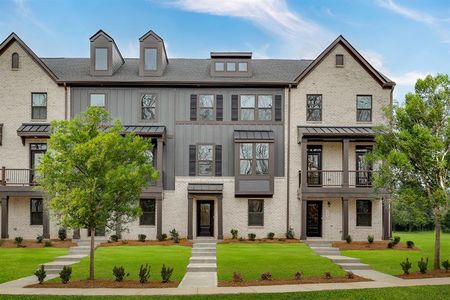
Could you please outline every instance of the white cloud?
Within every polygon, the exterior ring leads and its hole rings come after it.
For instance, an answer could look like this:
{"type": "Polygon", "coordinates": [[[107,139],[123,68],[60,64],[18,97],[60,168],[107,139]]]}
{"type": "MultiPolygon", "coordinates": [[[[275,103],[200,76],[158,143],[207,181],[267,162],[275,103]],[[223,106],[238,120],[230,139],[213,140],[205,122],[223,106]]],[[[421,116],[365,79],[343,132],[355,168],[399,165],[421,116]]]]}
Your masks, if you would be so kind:
{"type": "Polygon", "coordinates": [[[135,58],[139,57],[139,44],[134,41],[130,42],[129,42],[124,50],[121,50],[123,57],[131,58],[135,58]]]}
{"type": "Polygon", "coordinates": [[[56,37],[56,36],[55,32],[38,18],[34,15],[31,9],[28,5],[26,0],[14,0],[16,11],[18,15],[22,20],[24,22],[29,22],[52,37],[56,37]]]}
{"type": "Polygon", "coordinates": [[[188,11],[207,14],[232,17],[238,18],[252,22],[256,26],[267,32],[277,37],[281,40],[280,46],[285,50],[283,54],[292,57],[315,57],[333,40],[334,34],[312,21],[306,19],[289,8],[285,0],[229,0],[225,1],[207,0],[166,0],[165,3],[177,8],[188,11]]]}

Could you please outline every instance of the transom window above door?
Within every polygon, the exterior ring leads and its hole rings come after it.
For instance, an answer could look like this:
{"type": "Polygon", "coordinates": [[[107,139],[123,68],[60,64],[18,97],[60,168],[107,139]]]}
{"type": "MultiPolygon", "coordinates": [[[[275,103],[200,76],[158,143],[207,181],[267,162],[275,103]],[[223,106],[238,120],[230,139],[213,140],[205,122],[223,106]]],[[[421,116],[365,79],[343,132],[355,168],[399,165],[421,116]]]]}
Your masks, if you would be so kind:
{"type": "Polygon", "coordinates": [[[144,94],[141,99],[141,119],[144,120],[150,120],[148,121],[156,120],[156,108],[157,96],[153,94],[144,94]]]}

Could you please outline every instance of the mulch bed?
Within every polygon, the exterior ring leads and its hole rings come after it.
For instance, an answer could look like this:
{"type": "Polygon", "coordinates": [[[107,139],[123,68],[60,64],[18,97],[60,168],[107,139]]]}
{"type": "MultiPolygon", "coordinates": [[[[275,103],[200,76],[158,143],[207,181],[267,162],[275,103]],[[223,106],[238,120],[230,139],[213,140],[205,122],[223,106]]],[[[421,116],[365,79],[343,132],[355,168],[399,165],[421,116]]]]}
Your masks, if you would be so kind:
{"type": "Polygon", "coordinates": [[[355,275],[354,274],[354,278],[350,279],[346,277],[332,277],[331,279],[327,279],[323,277],[317,276],[306,277],[299,280],[291,279],[286,279],[280,280],[282,279],[264,280],[248,280],[250,281],[244,280],[243,282],[223,281],[219,281],[218,286],[221,287],[228,287],[251,286],[255,286],[278,285],[287,285],[306,284],[329,283],[341,283],[356,282],[371,281],[371,280],[355,275]]]}
{"type": "Polygon", "coordinates": [[[367,242],[353,242],[349,244],[347,242],[343,241],[332,242],[332,247],[336,247],[340,250],[384,250],[388,249],[399,250],[407,250],[411,251],[420,250],[420,249],[416,247],[412,248],[408,248],[406,244],[404,243],[400,243],[396,245],[392,248],[388,248],[387,244],[388,246],[389,241],[377,241],[370,244],[367,242]]]}
{"type": "Polygon", "coordinates": [[[176,288],[180,283],[176,281],[167,283],[163,283],[160,281],[150,281],[144,284],[142,284],[138,281],[125,280],[121,282],[119,282],[112,280],[97,280],[93,281],[87,280],[79,280],[77,281],[71,281],[66,284],[62,284],[61,282],[45,282],[42,284],[35,284],[27,286],[27,288],[176,288]]]}
{"type": "Polygon", "coordinates": [[[446,272],[445,270],[430,270],[432,271],[427,271],[426,275],[419,272],[411,273],[407,275],[405,274],[399,275],[396,277],[399,277],[403,279],[416,279],[431,278],[446,277],[450,277],[450,272],[446,272]]]}
{"type": "MultiPolygon", "coordinates": [[[[77,245],[70,240],[61,241],[57,239],[54,240],[51,240],[53,249],[54,248],[69,248],[73,246],[77,245]]],[[[22,246],[26,246],[23,248],[50,248],[45,246],[45,240],[41,243],[37,243],[36,240],[25,240],[22,242],[22,246]]],[[[15,240],[4,240],[0,241],[0,247],[3,248],[17,248],[17,246],[14,241],[15,240]]]]}
{"type": "Polygon", "coordinates": [[[122,246],[148,246],[152,245],[167,246],[171,246],[176,245],[192,247],[192,242],[186,239],[180,239],[180,243],[175,243],[171,240],[162,241],[152,240],[147,240],[143,242],[136,240],[121,240],[117,242],[111,242],[111,241],[103,243],[100,244],[100,247],[122,246]]]}
{"type": "Polygon", "coordinates": [[[289,239],[281,238],[277,239],[275,238],[271,240],[269,239],[264,239],[256,239],[255,241],[251,241],[246,239],[245,240],[231,239],[223,239],[225,240],[218,242],[222,244],[241,243],[246,244],[265,243],[300,243],[299,240],[293,239],[289,239]]]}

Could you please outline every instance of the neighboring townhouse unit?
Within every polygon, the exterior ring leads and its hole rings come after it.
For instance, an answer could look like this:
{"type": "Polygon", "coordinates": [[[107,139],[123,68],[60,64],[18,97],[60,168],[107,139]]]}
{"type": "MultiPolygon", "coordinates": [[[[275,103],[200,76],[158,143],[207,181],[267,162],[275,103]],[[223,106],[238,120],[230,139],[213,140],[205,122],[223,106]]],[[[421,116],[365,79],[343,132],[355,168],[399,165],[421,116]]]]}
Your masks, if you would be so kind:
{"type": "MultiPolygon", "coordinates": [[[[174,228],[189,239],[201,236],[228,237],[231,229],[237,229],[244,238],[251,232],[262,238],[272,231],[281,238],[291,226],[299,239],[320,238],[338,241],[350,234],[356,239],[366,239],[369,233],[380,239],[390,237],[390,217],[387,194],[375,193],[371,186],[372,169],[363,158],[374,142],[373,126],[384,122],[382,107],[391,103],[394,83],[374,69],[343,37],[339,37],[315,60],[253,59],[250,52],[211,52],[210,59],[174,59],[168,58],[162,38],[150,31],[139,39],[140,58],[123,58],[113,38],[101,30],[90,38],[90,58],[39,58],[13,33],[0,46],[0,160],[1,238],[12,238],[16,236],[32,239],[41,233],[46,237],[55,237],[59,226],[43,205],[42,195],[34,189],[34,169],[45,150],[50,130],[49,120],[72,118],[90,106],[103,106],[113,118],[122,120],[125,133],[133,132],[152,141],[154,147],[152,153],[153,162],[161,175],[159,180],[142,191],[140,202],[143,214],[137,221],[127,225],[123,237],[131,240],[144,233],[151,239],[174,228]]],[[[87,238],[87,230],[79,229],[73,232],[74,238],[87,238]]],[[[97,235],[105,235],[101,229],[97,235]]]]}

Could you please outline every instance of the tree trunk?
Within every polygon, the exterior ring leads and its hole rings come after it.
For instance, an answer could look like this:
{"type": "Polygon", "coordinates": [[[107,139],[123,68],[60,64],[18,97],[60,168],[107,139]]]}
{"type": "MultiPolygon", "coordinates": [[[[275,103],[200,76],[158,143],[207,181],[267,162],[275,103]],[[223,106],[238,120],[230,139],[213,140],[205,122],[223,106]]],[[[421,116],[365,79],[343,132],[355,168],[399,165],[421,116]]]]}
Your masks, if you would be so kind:
{"type": "Polygon", "coordinates": [[[436,218],[435,225],[435,242],[434,261],[434,268],[435,270],[439,270],[440,268],[440,240],[441,230],[441,226],[439,218],[436,218]]]}
{"type": "Polygon", "coordinates": [[[89,280],[93,280],[95,279],[94,272],[94,259],[95,241],[95,229],[90,229],[91,234],[90,245],[90,259],[89,276],[89,280]]]}

